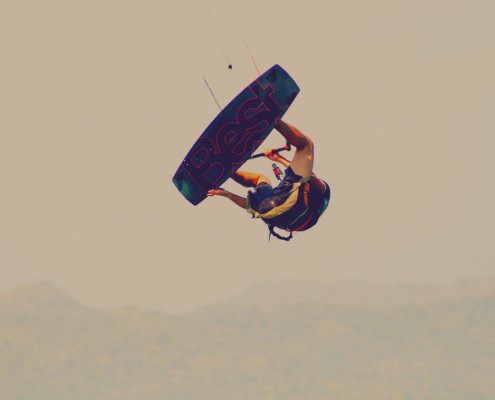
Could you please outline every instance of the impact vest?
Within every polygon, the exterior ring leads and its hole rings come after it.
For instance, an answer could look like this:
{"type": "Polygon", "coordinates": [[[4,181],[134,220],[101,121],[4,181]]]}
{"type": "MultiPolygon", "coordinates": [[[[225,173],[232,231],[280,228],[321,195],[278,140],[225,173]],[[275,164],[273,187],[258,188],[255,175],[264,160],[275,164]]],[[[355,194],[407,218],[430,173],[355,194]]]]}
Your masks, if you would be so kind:
{"type": "Polygon", "coordinates": [[[328,199],[324,198],[322,203],[322,199],[323,193],[317,193],[315,188],[311,187],[311,178],[305,178],[296,182],[284,181],[274,189],[271,196],[262,200],[254,209],[251,206],[251,201],[252,191],[248,196],[248,204],[247,211],[252,214],[254,218],[260,218],[269,226],[271,234],[278,238],[287,240],[292,236],[292,232],[306,230],[315,225],[328,203],[328,199]],[[279,237],[273,230],[274,227],[291,232],[291,236],[288,238],[279,237]]]}

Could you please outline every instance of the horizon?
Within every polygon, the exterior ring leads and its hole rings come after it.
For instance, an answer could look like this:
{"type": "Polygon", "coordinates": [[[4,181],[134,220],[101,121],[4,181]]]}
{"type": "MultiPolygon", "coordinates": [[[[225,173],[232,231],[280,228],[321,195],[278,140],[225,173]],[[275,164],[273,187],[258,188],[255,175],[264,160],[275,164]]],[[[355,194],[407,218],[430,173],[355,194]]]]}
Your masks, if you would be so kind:
{"type": "MultiPolygon", "coordinates": [[[[10,294],[29,294],[29,290],[47,287],[54,292],[67,295],[78,303],[83,308],[94,308],[109,311],[121,308],[131,307],[144,312],[162,312],[166,315],[181,315],[222,306],[227,308],[239,306],[236,303],[239,299],[247,304],[256,305],[256,301],[267,302],[266,298],[262,297],[255,301],[248,296],[260,289],[264,290],[269,289],[307,288],[307,286],[317,286],[326,289],[332,289],[346,287],[352,289],[358,287],[368,289],[400,289],[406,287],[418,289],[427,287],[431,289],[446,289],[457,290],[456,295],[460,294],[459,290],[467,284],[476,285],[491,283],[488,293],[482,292],[473,293],[470,297],[476,298],[490,296],[495,294],[495,276],[482,278],[465,278],[449,284],[418,282],[397,282],[393,283],[375,282],[364,279],[350,279],[328,282],[306,280],[288,279],[277,281],[269,281],[254,283],[246,289],[222,299],[207,303],[198,304],[190,308],[184,309],[172,309],[160,307],[144,306],[126,303],[111,305],[86,303],[66,289],[49,281],[35,280],[28,281],[0,290],[0,299],[10,294]]],[[[345,304],[368,305],[361,298],[361,292],[357,295],[351,296],[344,301],[340,300],[335,302],[324,299],[318,300],[324,303],[333,304],[345,304]]],[[[445,293],[438,293],[438,299],[426,296],[426,300],[431,302],[451,300],[449,293],[445,299],[445,293]]],[[[406,296],[406,300],[391,300],[391,304],[399,305],[404,304],[417,303],[406,296]]],[[[303,300],[297,300],[297,302],[306,302],[303,300]]],[[[377,307],[376,303],[370,306],[377,307]]],[[[279,304],[278,300],[273,304],[279,304]]],[[[284,304],[285,300],[279,303],[284,304]]],[[[378,308],[387,306],[382,305],[378,308]]]]}

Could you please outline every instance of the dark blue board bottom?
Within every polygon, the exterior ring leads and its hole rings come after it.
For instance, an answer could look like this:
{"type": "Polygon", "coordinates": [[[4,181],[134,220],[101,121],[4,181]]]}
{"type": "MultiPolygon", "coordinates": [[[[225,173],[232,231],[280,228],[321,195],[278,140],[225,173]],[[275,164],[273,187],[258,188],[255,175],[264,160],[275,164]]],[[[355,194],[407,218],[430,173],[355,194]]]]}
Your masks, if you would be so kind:
{"type": "Polygon", "coordinates": [[[206,198],[209,190],[220,186],[241,166],[245,163],[273,129],[277,118],[281,119],[299,92],[298,86],[280,65],[275,65],[253,82],[229,103],[211,123],[196,142],[184,159],[173,178],[174,184],[187,200],[196,205],[206,198]]]}

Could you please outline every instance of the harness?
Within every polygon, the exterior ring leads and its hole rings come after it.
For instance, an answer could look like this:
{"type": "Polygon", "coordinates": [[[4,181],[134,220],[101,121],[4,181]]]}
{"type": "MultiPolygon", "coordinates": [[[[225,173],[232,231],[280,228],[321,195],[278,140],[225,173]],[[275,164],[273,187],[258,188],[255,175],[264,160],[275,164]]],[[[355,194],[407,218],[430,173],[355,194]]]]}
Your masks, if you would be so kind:
{"type": "Polygon", "coordinates": [[[280,240],[288,241],[292,239],[293,235],[293,232],[304,229],[312,219],[314,215],[314,211],[311,211],[309,201],[310,181],[301,182],[299,187],[297,189],[297,199],[290,209],[287,210],[278,215],[268,217],[261,215],[260,217],[268,226],[270,234],[269,235],[269,241],[272,235],[280,240]],[[290,232],[289,236],[285,237],[280,235],[273,229],[278,228],[290,232]]]}
{"type": "Polygon", "coordinates": [[[269,231],[269,242],[272,235],[278,239],[281,240],[286,241],[290,241],[293,237],[293,232],[291,231],[289,236],[288,237],[284,237],[276,233],[274,229],[275,227],[272,225],[268,225],[269,231]]]}
{"type": "Polygon", "coordinates": [[[272,235],[281,240],[288,241],[293,237],[293,232],[306,230],[314,226],[325,209],[330,195],[329,189],[327,198],[324,205],[320,204],[320,198],[311,186],[311,176],[303,179],[299,176],[295,175],[289,167],[286,171],[286,176],[282,182],[268,195],[263,193],[265,186],[259,187],[254,193],[250,191],[248,193],[246,210],[255,218],[260,218],[268,225],[269,231],[269,241],[272,235]],[[289,232],[289,236],[285,237],[275,232],[275,228],[289,232]]]}
{"type": "Polygon", "coordinates": [[[309,192],[311,188],[310,180],[294,183],[297,187],[284,203],[265,214],[257,214],[256,216],[261,218],[268,226],[270,233],[268,239],[269,241],[272,235],[281,240],[289,241],[293,237],[292,233],[304,229],[312,219],[314,215],[314,211],[310,209],[309,198],[309,192]],[[274,229],[277,228],[290,232],[288,237],[280,236],[274,229]]]}

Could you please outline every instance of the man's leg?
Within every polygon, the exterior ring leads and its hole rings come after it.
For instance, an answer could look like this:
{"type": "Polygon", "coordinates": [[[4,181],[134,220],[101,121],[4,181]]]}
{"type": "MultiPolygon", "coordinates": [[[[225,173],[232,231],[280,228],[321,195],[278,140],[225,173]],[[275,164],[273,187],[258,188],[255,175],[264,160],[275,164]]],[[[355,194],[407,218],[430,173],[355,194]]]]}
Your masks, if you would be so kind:
{"type": "Polygon", "coordinates": [[[296,175],[302,176],[304,178],[310,177],[313,169],[314,157],[314,145],[310,138],[301,133],[298,129],[293,126],[286,123],[279,119],[277,119],[275,126],[276,130],[283,135],[287,142],[296,148],[296,151],[290,166],[296,175]]]}
{"type": "Polygon", "coordinates": [[[239,170],[233,173],[231,178],[238,183],[245,187],[255,187],[262,183],[267,183],[271,185],[270,179],[263,175],[256,173],[244,172],[239,170]]]}

